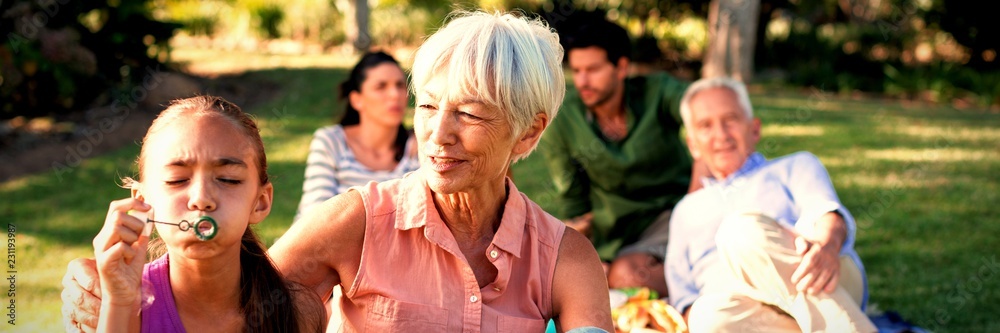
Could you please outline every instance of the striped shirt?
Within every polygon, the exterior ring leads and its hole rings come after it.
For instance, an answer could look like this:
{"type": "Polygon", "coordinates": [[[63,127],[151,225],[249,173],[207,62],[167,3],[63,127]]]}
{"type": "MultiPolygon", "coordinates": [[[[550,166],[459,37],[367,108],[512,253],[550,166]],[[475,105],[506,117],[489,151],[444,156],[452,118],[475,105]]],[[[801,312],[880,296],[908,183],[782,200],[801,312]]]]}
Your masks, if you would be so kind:
{"type": "Polygon", "coordinates": [[[351,187],[364,185],[371,181],[380,182],[400,178],[407,173],[415,170],[420,166],[415,150],[415,144],[413,136],[407,139],[405,154],[393,170],[371,170],[366,166],[357,161],[354,154],[348,145],[347,140],[343,127],[338,124],[317,129],[311,143],[306,167],[303,188],[303,194],[294,220],[298,220],[302,213],[312,206],[347,191],[351,187]]]}

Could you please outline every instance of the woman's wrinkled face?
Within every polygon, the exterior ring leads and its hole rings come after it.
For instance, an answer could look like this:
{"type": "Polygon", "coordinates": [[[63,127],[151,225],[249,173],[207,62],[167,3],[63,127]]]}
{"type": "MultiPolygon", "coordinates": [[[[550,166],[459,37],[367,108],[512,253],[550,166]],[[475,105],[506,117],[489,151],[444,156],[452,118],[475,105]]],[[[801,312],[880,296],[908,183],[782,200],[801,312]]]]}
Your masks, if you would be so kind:
{"type": "Polygon", "coordinates": [[[386,62],[370,68],[365,71],[365,79],[360,85],[360,91],[351,93],[349,97],[353,107],[358,111],[363,122],[377,122],[391,127],[399,125],[403,120],[408,96],[405,75],[398,65],[386,62]]]}
{"type": "Polygon", "coordinates": [[[258,223],[269,213],[271,200],[271,184],[260,185],[255,148],[237,126],[222,115],[179,116],[162,127],[144,143],[145,157],[138,193],[142,200],[154,208],[154,220],[175,223],[185,220],[193,222],[206,215],[212,217],[219,225],[214,239],[206,241],[199,240],[192,230],[180,231],[177,226],[157,224],[156,229],[172,253],[195,259],[212,257],[225,251],[238,250],[242,236],[249,223],[258,223]]]}
{"type": "Polygon", "coordinates": [[[451,100],[444,100],[445,82],[440,77],[431,80],[422,90],[417,92],[416,109],[414,117],[414,128],[420,154],[421,170],[433,192],[444,194],[466,192],[498,180],[503,180],[511,160],[517,139],[513,133],[511,125],[501,110],[489,106],[471,96],[460,96],[451,100]]]}

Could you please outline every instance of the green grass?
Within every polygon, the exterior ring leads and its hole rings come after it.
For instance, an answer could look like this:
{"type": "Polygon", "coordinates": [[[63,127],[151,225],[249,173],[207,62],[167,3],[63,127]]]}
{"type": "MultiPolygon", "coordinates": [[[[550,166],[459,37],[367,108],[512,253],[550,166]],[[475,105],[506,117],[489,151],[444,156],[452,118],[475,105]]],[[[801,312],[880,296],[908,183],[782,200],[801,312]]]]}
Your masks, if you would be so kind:
{"type": "MultiPolygon", "coordinates": [[[[769,158],[807,149],[820,157],[827,167],[843,202],[859,220],[858,249],[867,266],[871,287],[871,301],[879,308],[899,311],[907,319],[942,332],[987,332],[1000,330],[993,314],[1000,313],[1000,276],[999,267],[983,264],[996,259],[995,241],[1000,233],[997,204],[1000,187],[995,171],[1000,169],[1000,116],[983,111],[962,111],[945,108],[905,107],[895,102],[841,100],[832,96],[791,93],[765,93],[751,96],[764,123],[764,137],[759,148],[769,158]]],[[[139,149],[135,145],[93,158],[58,176],[50,171],[0,184],[0,217],[17,228],[17,326],[4,326],[4,331],[37,332],[61,331],[59,283],[69,259],[92,255],[91,240],[101,227],[109,201],[129,195],[117,186],[119,177],[133,173],[131,164],[139,149]]],[[[345,74],[344,68],[309,68],[305,69],[261,69],[246,73],[246,80],[270,80],[282,88],[274,99],[250,110],[260,120],[275,187],[275,205],[270,218],[257,229],[269,245],[290,225],[301,192],[302,174],[312,131],[331,122],[334,110],[340,110],[333,93],[345,74]]],[[[514,172],[519,188],[546,208],[551,208],[552,189],[538,155],[515,165],[514,172]]]]}

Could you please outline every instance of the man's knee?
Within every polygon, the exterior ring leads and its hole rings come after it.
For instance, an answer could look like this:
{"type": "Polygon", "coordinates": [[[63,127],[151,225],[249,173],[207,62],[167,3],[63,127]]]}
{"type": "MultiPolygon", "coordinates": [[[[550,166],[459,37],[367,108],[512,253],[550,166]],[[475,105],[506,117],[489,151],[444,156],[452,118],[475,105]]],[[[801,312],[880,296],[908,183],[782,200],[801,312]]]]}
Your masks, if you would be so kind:
{"type": "Polygon", "coordinates": [[[749,250],[759,249],[773,238],[773,233],[782,228],[776,221],[769,217],[760,214],[752,213],[747,213],[743,214],[735,214],[725,218],[719,227],[716,236],[716,242],[718,251],[734,254],[743,253],[749,250]]]}
{"type": "Polygon", "coordinates": [[[688,325],[690,332],[694,333],[701,332],[724,332],[734,330],[739,318],[737,318],[741,313],[740,309],[747,306],[745,297],[739,295],[724,293],[717,293],[715,294],[708,294],[700,296],[692,305],[688,311],[688,325]]]}
{"type": "Polygon", "coordinates": [[[642,253],[633,253],[620,256],[611,263],[608,274],[609,288],[621,288],[642,286],[646,286],[655,280],[654,274],[663,274],[662,268],[663,264],[654,257],[648,254],[642,253]]]}
{"type": "Polygon", "coordinates": [[[688,322],[689,331],[694,333],[703,332],[800,332],[798,326],[794,319],[772,306],[760,302],[744,295],[729,293],[715,293],[700,296],[689,309],[688,322]]]}

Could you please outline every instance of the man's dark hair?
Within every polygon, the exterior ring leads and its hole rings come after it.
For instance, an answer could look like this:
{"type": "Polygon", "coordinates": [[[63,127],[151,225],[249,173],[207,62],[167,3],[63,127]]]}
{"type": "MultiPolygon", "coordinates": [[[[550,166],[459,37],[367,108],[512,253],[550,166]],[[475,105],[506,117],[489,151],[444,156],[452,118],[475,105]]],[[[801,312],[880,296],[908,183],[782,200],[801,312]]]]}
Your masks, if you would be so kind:
{"type": "Polygon", "coordinates": [[[574,49],[593,47],[597,47],[606,50],[608,61],[617,66],[617,62],[622,56],[627,59],[631,59],[632,46],[628,35],[625,29],[614,23],[602,19],[581,25],[578,29],[569,36],[565,47],[567,60],[570,51],[574,49]]]}

